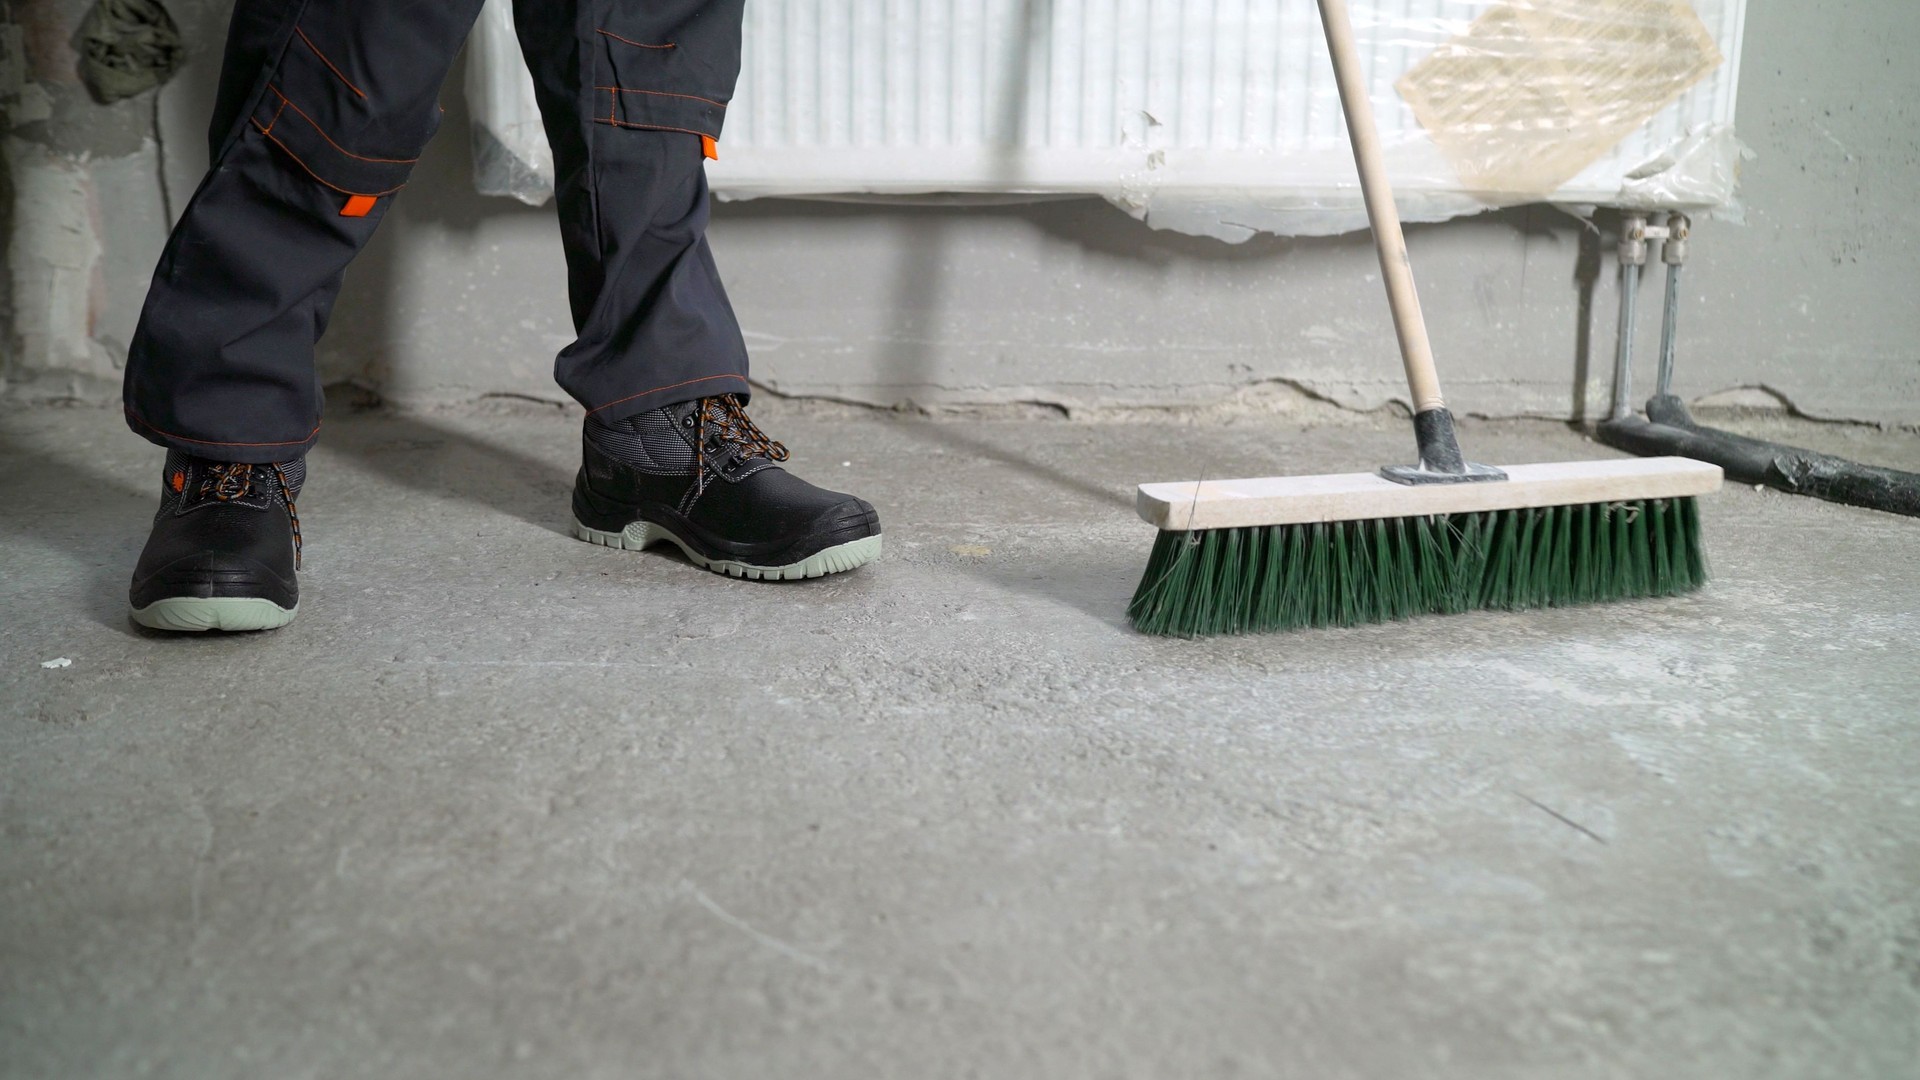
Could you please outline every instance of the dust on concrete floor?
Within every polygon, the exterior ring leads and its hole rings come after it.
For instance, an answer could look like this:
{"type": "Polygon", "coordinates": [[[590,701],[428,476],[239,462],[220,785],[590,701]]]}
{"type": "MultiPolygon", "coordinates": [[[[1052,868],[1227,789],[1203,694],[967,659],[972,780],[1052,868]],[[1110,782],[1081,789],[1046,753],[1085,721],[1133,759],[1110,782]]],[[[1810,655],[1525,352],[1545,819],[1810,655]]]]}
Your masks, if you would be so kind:
{"type": "MultiPolygon", "coordinates": [[[[769,405],[757,410],[804,475],[866,495],[885,515],[886,557],[854,574],[789,587],[720,579],[669,556],[597,549],[564,535],[578,416],[524,408],[331,420],[301,510],[309,545],[300,620],[269,635],[178,639],[135,631],[123,616],[125,582],[154,503],[159,456],[106,412],[63,408],[0,415],[0,820],[0,1072],[8,1076],[1776,1076],[1893,1077],[1920,1059],[1920,613],[1920,522],[1742,488],[1706,504],[1716,581],[1688,599],[1520,615],[1482,614],[1341,631],[1196,642],[1136,637],[1121,614],[1152,537],[1128,509],[1132,483],[1189,476],[1349,470],[1404,456],[1403,424],[940,422],[769,405]]],[[[1466,433],[1478,457],[1507,462],[1611,455],[1554,424],[1480,424],[1466,433]]],[[[1920,437],[1787,425],[1804,442],[1916,468],[1920,437]]]]}

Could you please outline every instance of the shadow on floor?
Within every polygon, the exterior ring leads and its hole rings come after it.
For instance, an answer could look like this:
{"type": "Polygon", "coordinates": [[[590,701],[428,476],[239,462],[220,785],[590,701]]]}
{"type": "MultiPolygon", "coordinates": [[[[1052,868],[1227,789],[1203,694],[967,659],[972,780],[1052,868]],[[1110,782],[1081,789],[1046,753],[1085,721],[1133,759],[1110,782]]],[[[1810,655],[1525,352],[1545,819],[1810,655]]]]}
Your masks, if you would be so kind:
{"type": "MultiPolygon", "coordinates": [[[[1030,553],[1019,559],[994,558],[965,561],[966,572],[980,581],[1001,590],[1038,598],[1052,604],[1073,608],[1117,629],[1126,628],[1125,609],[1149,549],[1141,547],[1137,562],[1114,559],[1106,548],[1061,547],[1034,558],[1030,545],[1022,545],[1030,553]]],[[[893,415],[887,420],[901,435],[920,443],[937,445],[950,453],[1000,465],[1041,485],[1047,494],[1027,498],[1045,498],[1049,506],[1070,504],[1132,520],[1133,506],[1130,493],[1000,445],[987,433],[940,421],[893,415]]],[[[1144,534],[1143,544],[1150,544],[1150,534],[1144,534]]]]}
{"type": "Polygon", "coordinates": [[[941,421],[903,417],[896,414],[883,414],[901,432],[935,442],[953,452],[1002,465],[1046,485],[1091,501],[1132,511],[1133,505],[1131,494],[1093,481],[1063,469],[1011,451],[985,437],[941,421]]]}
{"type": "Polygon", "coordinates": [[[358,466],[401,488],[427,495],[450,496],[502,511],[525,522],[568,537],[569,507],[578,451],[570,449],[565,464],[532,451],[483,438],[429,415],[363,409],[354,411],[352,421],[331,428],[323,445],[331,452],[350,456],[358,466]]]}
{"type": "Polygon", "coordinates": [[[1058,550],[1039,558],[984,560],[968,567],[972,577],[1000,589],[1079,611],[1119,633],[1132,635],[1125,613],[1139,575],[1146,565],[1147,548],[1142,548],[1135,563],[1080,551],[1058,550]]]}
{"type": "Polygon", "coordinates": [[[0,516],[0,536],[33,544],[66,557],[79,570],[73,601],[96,624],[133,636],[162,636],[135,626],[127,617],[127,590],[133,568],[143,545],[159,498],[158,481],[163,454],[156,447],[150,461],[152,470],[129,474],[30,451],[17,439],[0,432],[0,500],[7,508],[0,516]]]}

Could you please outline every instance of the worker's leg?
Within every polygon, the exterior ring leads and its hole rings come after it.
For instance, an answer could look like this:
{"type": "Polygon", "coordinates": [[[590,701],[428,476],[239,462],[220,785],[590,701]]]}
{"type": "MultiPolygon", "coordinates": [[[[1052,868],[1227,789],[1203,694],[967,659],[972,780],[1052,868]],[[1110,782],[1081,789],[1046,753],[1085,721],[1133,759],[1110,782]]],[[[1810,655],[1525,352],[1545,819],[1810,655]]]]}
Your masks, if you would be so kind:
{"type": "Polygon", "coordinates": [[[794,579],[853,569],[880,554],[879,516],[864,500],[812,485],[779,467],[789,456],[745,415],[747,360],[744,342],[705,239],[708,203],[703,153],[717,144],[739,66],[742,0],[517,0],[516,19],[554,151],[558,200],[578,339],[557,358],[556,378],[588,411],[573,504],[575,534],[584,540],[626,549],[671,542],[701,567],[746,577],[794,579]]]}
{"type": "Polygon", "coordinates": [[[343,270],[372,234],[439,122],[438,91],[480,7],[480,0],[304,0],[240,0],[234,12],[211,133],[212,167],[181,217],[161,257],[128,358],[124,399],[130,425],[151,441],[206,458],[242,462],[285,461],[303,454],[317,434],[322,400],[313,360],[315,342],[325,328],[343,270]]]}
{"type": "Polygon", "coordinates": [[[312,357],[347,264],[367,241],[439,122],[438,89],[479,8],[480,0],[241,0],[235,8],[211,133],[212,167],[183,213],[161,257],[130,352],[125,383],[126,412],[133,430],[168,448],[160,506],[129,589],[131,615],[141,625],[170,630],[255,630],[284,625],[297,612],[298,520],[293,507],[306,474],[301,458],[316,436],[322,399],[312,357]]]}
{"type": "Polygon", "coordinates": [[[612,420],[697,397],[748,393],[746,348],[705,238],[709,204],[702,148],[717,142],[739,68],[743,0],[517,0],[516,20],[554,153],[558,208],[569,271],[569,287],[577,339],[556,358],[556,379],[595,417],[612,420]]]}

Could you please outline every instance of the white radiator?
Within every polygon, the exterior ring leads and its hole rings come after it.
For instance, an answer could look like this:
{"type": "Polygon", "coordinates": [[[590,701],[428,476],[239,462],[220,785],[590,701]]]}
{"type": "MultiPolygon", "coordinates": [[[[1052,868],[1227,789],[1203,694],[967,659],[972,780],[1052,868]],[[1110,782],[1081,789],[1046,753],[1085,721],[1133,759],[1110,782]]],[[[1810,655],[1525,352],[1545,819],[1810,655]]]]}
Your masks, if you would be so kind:
{"type": "MultiPolygon", "coordinates": [[[[1241,240],[1257,231],[1324,234],[1358,227],[1364,220],[1315,0],[748,0],[743,70],[711,180],[723,199],[778,195],[894,195],[936,192],[1098,194],[1159,226],[1241,240]]],[[[1411,219],[1439,219],[1521,200],[1703,209],[1732,201],[1737,150],[1732,134],[1744,1],[1684,0],[1353,0],[1353,15],[1403,211],[1411,219]],[[1530,139],[1554,125],[1589,127],[1600,143],[1574,147],[1578,172],[1549,190],[1488,190],[1487,176],[1464,167],[1482,133],[1505,130],[1530,139]],[[1717,52],[1678,88],[1610,127],[1596,121],[1645,82],[1615,78],[1633,58],[1616,39],[1620,28],[1651,27],[1642,53],[1717,52]],[[1533,100],[1563,75],[1584,98],[1578,116],[1533,100]],[[1443,79],[1422,89],[1432,113],[1418,118],[1400,81],[1412,71],[1443,79]],[[1504,38],[1486,31],[1507,15],[1537,19],[1533,37],[1504,38]],[[1533,52],[1591,33],[1595,41],[1568,51],[1569,65],[1533,52]],[[1489,126],[1479,123],[1487,103],[1521,109],[1489,126]],[[1460,65],[1416,67],[1439,48],[1460,65]],[[1672,30],[1676,18],[1700,29],[1697,43],[1672,30]],[[1458,94],[1463,70],[1481,96],[1458,94]],[[1451,117],[1452,135],[1429,127],[1451,117]]],[[[1497,148],[1514,160],[1545,160],[1523,142],[1497,148]]]]}

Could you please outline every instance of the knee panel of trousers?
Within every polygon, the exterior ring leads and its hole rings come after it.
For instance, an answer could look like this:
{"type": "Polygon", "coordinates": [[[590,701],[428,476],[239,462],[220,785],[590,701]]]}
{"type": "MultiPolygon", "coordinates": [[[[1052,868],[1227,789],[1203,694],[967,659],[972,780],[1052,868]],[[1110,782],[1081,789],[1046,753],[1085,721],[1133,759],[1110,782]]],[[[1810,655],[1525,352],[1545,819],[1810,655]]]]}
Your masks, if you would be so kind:
{"type": "Polygon", "coordinates": [[[740,36],[742,0],[663,0],[646,4],[606,4],[595,32],[595,122],[615,127],[676,131],[718,139],[740,69],[740,36]]]}
{"type": "Polygon", "coordinates": [[[293,166],[324,186],[347,195],[386,195],[404,186],[420,153],[438,128],[441,112],[438,102],[440,69],[366,37],[363,31],[298,26],[268,81],[267,88],[249,121],[254,129],[275,144],[293,166]]]}

